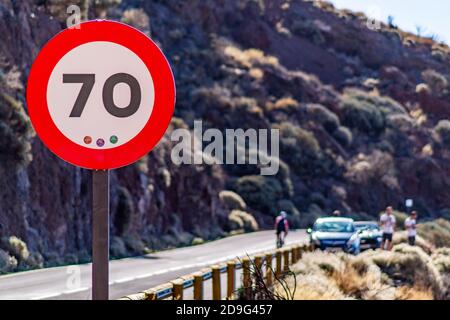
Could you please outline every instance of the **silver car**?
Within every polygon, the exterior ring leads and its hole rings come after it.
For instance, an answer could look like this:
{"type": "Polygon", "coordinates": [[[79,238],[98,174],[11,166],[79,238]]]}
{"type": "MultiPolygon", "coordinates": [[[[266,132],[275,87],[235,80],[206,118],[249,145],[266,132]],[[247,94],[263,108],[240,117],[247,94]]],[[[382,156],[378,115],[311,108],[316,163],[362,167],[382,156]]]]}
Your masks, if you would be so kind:
{"type": "Polygon", "coordinates": [[[327,251],[343,250],[345,252],[355,254],[355,255],[360,253],[360,239],[359,235],[360,233],[355,227],[353,219],[336,217],[331,217],[327,218],[320,218],[316,220],[312,229],[308,229],[308,233],[310,234],[310,240],[314,247],[315,248],[327,251]]]}

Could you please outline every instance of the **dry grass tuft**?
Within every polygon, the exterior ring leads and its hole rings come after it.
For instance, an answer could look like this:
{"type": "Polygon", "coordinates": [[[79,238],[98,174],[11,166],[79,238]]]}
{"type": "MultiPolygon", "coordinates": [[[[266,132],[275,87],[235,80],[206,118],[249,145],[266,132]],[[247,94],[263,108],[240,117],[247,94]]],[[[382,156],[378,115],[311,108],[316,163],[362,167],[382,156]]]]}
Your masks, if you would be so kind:
{"type": "Polygon", "coordinates": [[[267,56],[260,50],[256,49],[252,49],[242,50],[236,47],[230,45],[226,47],[224,51],[225,55],[229,56],[242,65],[248,68],[251,68],[256,65],[279,66],[279,62],[277,58],[272,56],[267,56]]]}
{"type": "Polygon", "coordinates": [[[403,286],[396,289],[396,300],[433,300],[433,294],[430,288],[413,287],[403,286]]]}
{"type": "Polygon", "coordinates": [[[418,246],[414,247],[405,244],[395,245],[393,252],[377,250],[365,252],[356,257],[342,253],[334,254],[319,252],[308,253],[304,255],[300,262],[293,267],[296,277],[296,290],[295,299],[304,300],[330,300],[352,299],[375,300],[420,300],[447,299],[450,293],[448,289],[450,260],[450,249],[439,249],[431,256],[418,246]]]}
{"type": "MultiPolygon", "coordinates": [[[[428,254],[431,254],[434,249],[434,248],[433,244],[428,241],[420,236],[416,236],[416,245],[419,247],[428,254]]],[[[393,241],[394,245],[400,244],[403,243],[408,243],[408,239],[406,231],[401,231],[403,232],[396,232],[394,235],[393,241]]]]}

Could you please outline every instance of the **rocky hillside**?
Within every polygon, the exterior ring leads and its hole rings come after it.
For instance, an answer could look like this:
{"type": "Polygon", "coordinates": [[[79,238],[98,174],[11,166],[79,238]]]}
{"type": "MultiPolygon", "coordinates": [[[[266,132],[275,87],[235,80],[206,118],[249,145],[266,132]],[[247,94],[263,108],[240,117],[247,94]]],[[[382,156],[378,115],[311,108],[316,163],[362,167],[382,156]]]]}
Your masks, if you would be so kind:
{"type": "Polygon", "coordinates": [[[76,2],[81,6],[84,19],[100,17],[121,21],[136,27],[150,35],[166,53],[173,68],[177,84],[177,102],[174,120],[164,139],[152,153],[134,165],[112,172],[112,255],[118,257],[170,246],[188,244],[218,237],[234,232],[249,231],[270,226],[274,214],[281,209],[287,210],[296,226],[306,226],[319,215],[337,208],[350,215],[364,218],[373,217],[388,204],[401,209],[405,197],[413,197],[422,217],[450,217],[450,135],[449,48],[430,39],[420,38],[383,23],[379,30],[367,29],[367,18],[361,14],[336,10],[324,1],[254,0],[176,1],[104,0],[88,1],[27,0],[23,1],[0,0],[0,238],[0,261],[17,260],[17,266],[8,269],[24,269],[45,264],[86,261],[90,254],[90,172],[63,163],[48,151],[34,134],[27,115],[25,99],[25,84],[32,61],[44,43],[65,26],[67,5],[76,2]],[[255,166],[174,165],[170,159],[170,133],[175,127],[192,128],[195,120],[202,120],[204,128],[278,128],[281,134],[280,171],[276,176],[259,176],[255,166]]]}

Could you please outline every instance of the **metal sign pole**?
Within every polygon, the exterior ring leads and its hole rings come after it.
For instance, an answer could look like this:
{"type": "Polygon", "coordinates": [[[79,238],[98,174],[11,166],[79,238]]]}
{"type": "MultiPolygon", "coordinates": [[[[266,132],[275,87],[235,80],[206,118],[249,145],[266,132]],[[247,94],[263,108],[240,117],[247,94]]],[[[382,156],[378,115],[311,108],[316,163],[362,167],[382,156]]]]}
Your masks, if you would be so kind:
{"type": "Polygon", "coordinates": [[[92,249],[92,300],[108,300],[109,296],[109,170],[93,170],[92,175],[93,198],[92,207],[93,214],[92,221],[92,232],[93,236],[92,249]]]}

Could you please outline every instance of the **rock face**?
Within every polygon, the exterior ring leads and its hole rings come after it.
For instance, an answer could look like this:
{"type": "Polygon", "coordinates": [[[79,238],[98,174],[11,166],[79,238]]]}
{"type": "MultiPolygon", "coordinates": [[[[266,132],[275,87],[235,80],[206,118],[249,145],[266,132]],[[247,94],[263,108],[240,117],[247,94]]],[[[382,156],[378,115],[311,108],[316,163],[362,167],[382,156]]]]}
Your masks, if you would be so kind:
{"type": "MultiPolygon", "coordinates": [[[[294,224],[305,226],[321,214],[337,209],[356,217],[372,218],[388,204],[401,208],[405,197],[413,197],[422,216],[438,216],[450,211],[450,154],[445,124],[435,131],[438,122],[450,117],[449,92],[450,59],[448,46],[383,25],[376,32],[367,28],[367,18],[358,14],[338,11],[323,1],[312,2],[279,0],[215,1],[141,1],[79,1],[84,16],[111,18],[135,26],[151,36],[167,55],[174,71],[177,85],[176,119],[157,148],[138,163],[111,173],[111,211],[112,255],[119,257],[164,247],[190,243],[196,237],[211,239],[231,232],[230,208],[220,200],[219,193],[224,190],[234,191],[242,198],[251,224],[270,228],[274,213],[281,209],[288,211],[294,224]],[[172,129],[180,127],[192,128],[196,119],[202,119],[204,128],[280,129],[280,171],[274,177],[261,177],[252,165],[176,165],[169,159],[173,144],[170,140],[172,129]]],[[[28,266],[39,265],[40,258],[47,264],[84,261],[90,256],[90,206],[91,184],[89,171],[67,165],[50,153],[34,135],[26,113],[25,84],[32,61],[44,43],[65,26],[67,1],[20,1],[0,0],[0,225],[1,249],[13,256],[5,244],[13,235],[23,240],[32,254],[28,266]]],[[[19,263],[16,268],[27,268],[27,263],[19,263]]]]}

